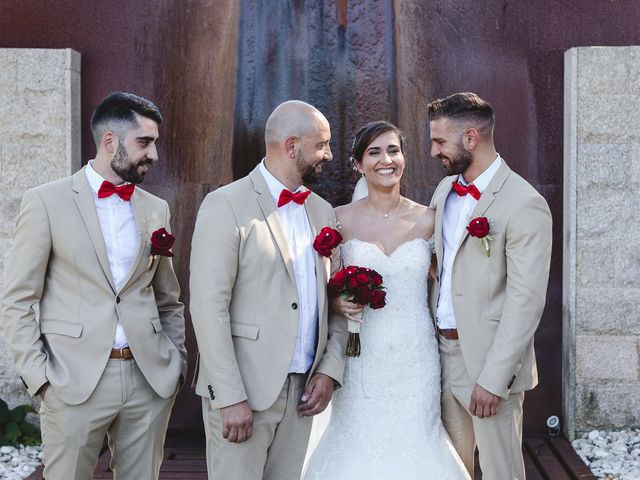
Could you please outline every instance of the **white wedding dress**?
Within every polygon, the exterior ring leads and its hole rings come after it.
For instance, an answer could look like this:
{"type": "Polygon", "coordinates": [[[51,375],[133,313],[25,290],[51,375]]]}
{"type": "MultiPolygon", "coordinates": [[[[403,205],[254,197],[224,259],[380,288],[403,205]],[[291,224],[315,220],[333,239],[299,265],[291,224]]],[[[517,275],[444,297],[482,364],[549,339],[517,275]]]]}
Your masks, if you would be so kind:
{"type": "Polygon", "coordinates": [[[303,476],[304,480],[404,480],[421,479],[456,480],[469,478],[442,425],[440,417],[440,367],[437,342],[427,303],[427,275],[433,250],[433,241],[415,239],[402,244],[387,257],[376,245],[352,238],[342,245],[343,264],[373,268],[381,274],[387,291],[386,307],[376,310],[366,308],[360,336],[362,349],[360,357],[348,359],[343,386],[333,396],[330,422],[309,460],[303,476]]]}

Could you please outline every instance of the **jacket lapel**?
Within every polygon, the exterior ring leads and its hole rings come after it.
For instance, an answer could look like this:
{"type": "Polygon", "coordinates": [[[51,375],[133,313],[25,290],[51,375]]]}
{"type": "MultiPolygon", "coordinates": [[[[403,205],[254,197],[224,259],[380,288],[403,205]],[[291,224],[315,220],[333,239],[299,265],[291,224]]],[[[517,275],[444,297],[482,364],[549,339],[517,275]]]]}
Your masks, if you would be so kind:
{"type": "Polygon", "coordinates": [[[263,213],[264,217],[283,259],[287,271],[293,284],[296,285],[292,261],[289,247],[281,225],[273,198],[263,177],[259,170],[259,165],[249,175],[254,187],[257,201],[263,213]]]}
{"type": "Polygon", "coordinates": [[[85,167],[74,174],[72,178],[72,189],[74,193],[74,200],[81,216],[86,227],[94,249],[105,276],[114,293],[116,292],[112,274],[110,270],[105,244],[96,210],[92,191],[85,173],[85,167]]]}
{"type": "Polygon", "coordinates": [[[455,177],[447,177],[447,181],[440,195],[436,200],[435,235],[435,247],[437,263],[438,267],[442,265],[443,257],[443,248],[442,227],[443,215],[446,204],[446,201],[452,188],[452,181],[450,179],[455,177]]]}
{"type": "MultiPolygon", "coordinates": [[[[501,189],[511,170],[509,169],[504,160],[485,190],[482,194],[479,201],[471,214],[470,220],[477,217],[484,216],[485,213],[495,200],[496,195],[501,189]]],[[[469,233],[465,227],[457,248],[459,248],[467,237],[469,233]]]]}
{"type": "MultiPolygon", "coordinates": [[[[322,256],[314,249],[313,251],[315,264],[315,269],[317,284],[317,289],[319,313],[319,319],[324,318],[324,311],[327,305],[326,296],[327,294],[326,289],[329,272],[326,265],[330,262],[322,256]]],[[[326,217],[322,212],[318,203],[312,194],[305,203],[305,208],[311,229],[312,239],[315,239],[319,231],[322,227],[327,226],[326,217]]]]}
{"type": "Polygon", "coordinates": [[[147,218],[145,205],[136,187],[130,201],[134,215],[135,220],[139,237],[139,245],[137,254],[131,265],[123,282],[120,291],[124,290],[135,276],[134,274],[142,267],[146,267],[146,262],[143,266],[141,261],[143,254],[147,249],[147,245],[150,241],[147,237],[147,218]]]}

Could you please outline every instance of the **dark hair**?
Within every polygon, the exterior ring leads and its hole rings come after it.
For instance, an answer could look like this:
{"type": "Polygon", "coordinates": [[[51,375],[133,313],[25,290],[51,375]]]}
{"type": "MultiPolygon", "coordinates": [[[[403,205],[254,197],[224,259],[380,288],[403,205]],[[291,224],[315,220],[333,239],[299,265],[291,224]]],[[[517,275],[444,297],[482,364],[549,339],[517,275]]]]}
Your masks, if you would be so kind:
{"type": "Polygon", "coordinates": [[[442,99],[438,99],[428,104],[428,117],[429,121],[444,117],[452,119],[458,122],[472,122],[476,124],[478,130],[483,130],[488,127],[493,128],[495,121],[494,111],[491,105],[476,94],[469,92],[464,92],[451,95],[442,99]]]}
{"type": "Polygon", "coordinates": [[[351,156],[351,161],[354,162],[356,161],[361,162],[366,148],[376,139],[382,135],[390,132],[394,132],[398,135],[400,143],[400,148],[404,156],[405,151],[404,147],[405,139],[402,130],[390,123],[385,121],[373,121],[375,122],[370,122],[361,127],[356,133],[352,147],[351,156]]]}
{"type": "Polygon", "coordinates": [[[114,92],[105,97],[98,106],[92,116],[91,121],[91,130],[97,146],[106,130],[118,130],[118,134],[122,134],[125,127],[132,128],[138,125],[136,114],[150,119],[154,121],[158,124],[162,124],[163,118],[157,106],[147,99],[127,92],[114,92]]]}

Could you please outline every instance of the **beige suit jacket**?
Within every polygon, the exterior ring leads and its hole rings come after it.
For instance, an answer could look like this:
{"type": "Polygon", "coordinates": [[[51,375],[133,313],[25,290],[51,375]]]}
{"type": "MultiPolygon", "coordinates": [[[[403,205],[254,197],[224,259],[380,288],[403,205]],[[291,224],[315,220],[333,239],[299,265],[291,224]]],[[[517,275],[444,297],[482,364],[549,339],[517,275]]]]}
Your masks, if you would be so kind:
{"type": "MultiPolygon", "coordinates": [[[[211,399],[214,410],[247,400],[255,411],[264,411],[274,403],[284,384],[292,359],[298,328],[298,299],[292,261],[273,198],[257,166],[248,176],[212,192],[206,197],[198,213],[192,246],[190,290],[190,311],[199,348],[199,367],[195,380],[197,394],[211,399]]],[[[332,266],[338,268],[338,248],[331,260],[320,256],[314,251],[316,267],[319,317],[316,353],[310,373],[324,373],[341,383],[345,363],[346,333],[346,319],[329,315],[326,288],[332,266]]],[[[332,206],[315,194],[311,194],[304,204],[314,238],[322,227],[335,221],[332,206]]]]}
{"type": "Polygon", "coordinates": [[[162,227],[169,229],[169,210],[166,202],[136,187],[131,202],[140,236],[139,250],[120,291],[115,288],[91,189],[84,168],[72,176],[31,189],[25,193],[16,226],[13,249],[6,269],[5,290],[2,300],[2,319],[6,337],[13,353],[16,368],[31,395],[48,381],[60,399],[69,404],[79,404],[86,400],[93,391],[108,361],[118,320],[122,324],[137,364],[151,386],[160,396],[167,398],[175,392],[180,375],[186,373],[186,359],[183,305],[179,301],[179,286],[169,257],[159,257],[149,266],[151,233],[162,227]]]}
{"type": "MultiPolygon", "coordinates": [[[[532,186],[503,163],[492,179],[469,219],[484,216],[491,221],[490,257],[487,257],[481,240],[464,233],[452,267],[452,299],[463,358],[471,379],[487,390],[504,398],[511,392],[515,393],[531,389],[537,384],[537,373],[534,349],[534,334],[544,309],[549,271],[552,239],[552,218],[546,201],[532,186]]],[[[438,268],[441,268],[443,256],[442,219],[446,199],[457,176],[451,176],[444,179],[435,191],[431,204],[436,210],[435,241],[438,268]]],[[[440,288],[439,274],[432,289],[431,306],[435,318],[440,288]]]]}

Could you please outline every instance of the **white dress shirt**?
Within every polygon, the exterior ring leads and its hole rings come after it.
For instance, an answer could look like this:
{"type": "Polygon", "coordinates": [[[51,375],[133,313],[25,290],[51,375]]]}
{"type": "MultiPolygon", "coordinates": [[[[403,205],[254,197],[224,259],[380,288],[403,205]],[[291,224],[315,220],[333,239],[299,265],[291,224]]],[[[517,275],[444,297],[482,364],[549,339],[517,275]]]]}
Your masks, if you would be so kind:
{"type": "MultiPolygon", "coordinates": [[[[90,161],[85,170],[89,184],[93,192],[94,201],[105,245],[110,268],[116,290],[119,291],[139,249],[140,239],[131,203],[123,200],[116,194],[99,200],[97,193],[104,180],[92,167],[92,161],[90,161]]],[[[122,348],[128,345],[127,339],[122,326],[118,320],[112,348],[122,348]]]]}
{"type": "MultiPolygon", "coordinates": [[[[277,211],[287,242],[292,260],[298,297],[298,328],[296,344],[290,368],[290,373],[305,373],[311,368],[315,355],[318,319],[318,304],[314,254],[312,232],[304,206],[292,201],[281,207],[277,207],[277,211]]],[[[285,187],[267,169],[263,160],[259,167],[277,206],[280,194],[285,187]]]]}
{"type": "MultiPolygon", "coordinates": [[[[451,281],[453,263],[463,234],[471,219],[471,215],[478,202],[471,194],[460,196],[452,189],[446,200],[442,220],[443,258],[440,276],[440,291],[436,313],[437,326],[442,329],[456,329],[457,325],[454,313],[452,300],[451,281]]],[[[473,183],[482,194],[503,162],[499,153],[494,161],[473,183]]],[[[468,185],[463,176],[459,174],[458,183],[468,185]]]]}

